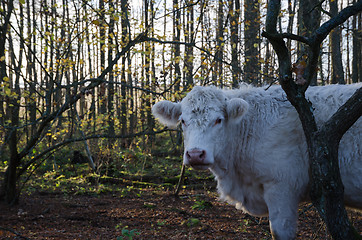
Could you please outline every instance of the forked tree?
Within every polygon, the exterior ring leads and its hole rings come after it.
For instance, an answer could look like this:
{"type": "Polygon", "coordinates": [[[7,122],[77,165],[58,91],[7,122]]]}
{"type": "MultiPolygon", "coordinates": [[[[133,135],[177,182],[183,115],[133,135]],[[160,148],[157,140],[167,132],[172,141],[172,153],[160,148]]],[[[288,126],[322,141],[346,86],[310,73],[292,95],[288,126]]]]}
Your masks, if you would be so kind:
{"type": "Polygon", "coordinates": [[[313,111],[313,103],[309,102],[305,97],[305,93],[312,80],[316,73],[318,64],[321,44],[329,34],[331,32],[350,17],[362,11],[362,0],[345,8],[336,14],[333,14],[331,18],[306,37],[303,35],[296,35],[289,33],[278,32],[277,27],[278,17],[280,13],[281,4],[281,0],[270,0],[268,6],[265,32],[263,34],[271,43],[278,57],[279,71],[279,82],[287,95],[288,99],[298,112],[307,141],[311,173],[311,191],[310,195],[314,205],[325,222],[330,233],[334,239],[362,239],[353,227],[348,218],[343,201],[343,186],[339,172],[338,159],[338,149],[340,141],[345,132],[357,121],[362,114],[362,88],[359,88],[345,104],[339,108],[337,112],[321,126],[317,127],[313,111]],[[285,39],[291,39],[300,42],[306,46],[306,64],[302,71],[298,71],[298,76],[293,77],[293,70],[291,60],[291,54],[285,42],[285,39]]]}

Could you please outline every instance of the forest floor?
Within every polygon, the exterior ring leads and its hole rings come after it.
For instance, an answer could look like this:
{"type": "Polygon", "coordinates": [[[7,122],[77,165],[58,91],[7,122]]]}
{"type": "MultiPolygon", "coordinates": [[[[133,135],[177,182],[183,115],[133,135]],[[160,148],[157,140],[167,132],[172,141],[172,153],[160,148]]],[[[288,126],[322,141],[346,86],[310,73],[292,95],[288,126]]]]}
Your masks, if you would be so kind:
{"type": "MultiPolygon", "coordinates": [[[[267,218],[255,218],[243,213],[227,203],[219,201],[215,190],[194,190],[182,189],[178,197],[174,196],[170,190],[156,188],[128,188],[128,190],[95,194],[78,194],[74,195],[54,192],[37,192],[30,194],[23,194],[18,205],[10,207],[0,202],[0,239],[271,239],[267,218]]],[[[324,225],[315,211],[309,204],[300,205],[298,226],[297,239],[331,239],[327,233],[324,225]]],[[[351,219],[358,232],[362,232],[362,214],[353,211],[349,211],[351,219]]]]}

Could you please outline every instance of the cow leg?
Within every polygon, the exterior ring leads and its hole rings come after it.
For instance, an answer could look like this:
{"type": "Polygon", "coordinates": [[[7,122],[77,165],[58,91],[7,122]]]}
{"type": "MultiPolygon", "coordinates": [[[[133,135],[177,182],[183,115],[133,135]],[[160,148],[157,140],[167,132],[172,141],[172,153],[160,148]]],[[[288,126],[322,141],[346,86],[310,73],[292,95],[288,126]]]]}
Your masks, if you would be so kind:
{"type": "Polygon", "coordinates": [[[269,215],[269,219],[270,229],[274,240],[290,240],[295,239],[297,222],[298,214],[298,202],[295,197],[292,196],[293,191],[289,191],[285,188],[280,188],[273,187],[268,189],[264,196],[268,207],[269,215]]]}

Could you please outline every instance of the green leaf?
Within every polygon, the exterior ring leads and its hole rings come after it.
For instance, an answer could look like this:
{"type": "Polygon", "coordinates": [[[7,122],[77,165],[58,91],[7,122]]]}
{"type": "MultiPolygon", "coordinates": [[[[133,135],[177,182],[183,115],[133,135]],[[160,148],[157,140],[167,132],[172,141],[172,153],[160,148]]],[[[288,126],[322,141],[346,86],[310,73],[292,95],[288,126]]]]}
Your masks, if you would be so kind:
{"type": "Polygon", "coordinates": [[[5,86],[4,91],[6,96],[10,96],[11,94],[11,89],[6,87],[5,86]]]}
{"type": "Polygon", "coordinates": [[[94,20],[90,23],[97,25],[98,26],[100,26],[100,21],[98,20],[94,20]]]}

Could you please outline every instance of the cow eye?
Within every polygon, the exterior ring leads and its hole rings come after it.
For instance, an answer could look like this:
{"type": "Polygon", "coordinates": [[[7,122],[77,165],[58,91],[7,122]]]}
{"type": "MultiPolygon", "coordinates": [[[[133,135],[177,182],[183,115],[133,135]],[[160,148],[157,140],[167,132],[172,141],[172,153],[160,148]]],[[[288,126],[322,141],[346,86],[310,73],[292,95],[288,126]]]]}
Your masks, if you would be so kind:
{"type": "Polygon", "coordinates": [[[181,121],[182,125],[186,125],[184,120],[182,118],[181,121]]]}
{"type": "Polygon", "coordinates": [[[219,124],[223,121],[221,120],[223,119],[219,118],[215,121],[215,125],[219,124]]]}

